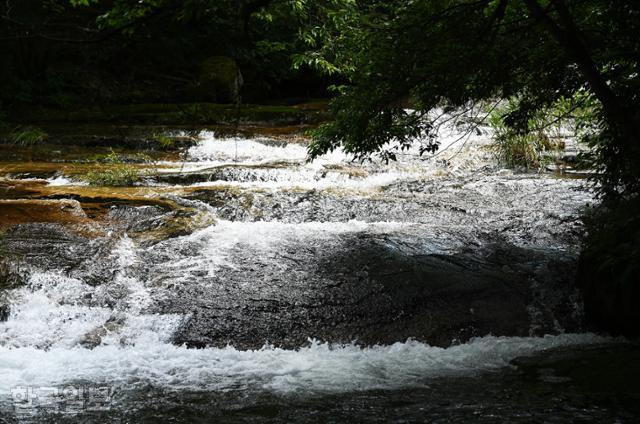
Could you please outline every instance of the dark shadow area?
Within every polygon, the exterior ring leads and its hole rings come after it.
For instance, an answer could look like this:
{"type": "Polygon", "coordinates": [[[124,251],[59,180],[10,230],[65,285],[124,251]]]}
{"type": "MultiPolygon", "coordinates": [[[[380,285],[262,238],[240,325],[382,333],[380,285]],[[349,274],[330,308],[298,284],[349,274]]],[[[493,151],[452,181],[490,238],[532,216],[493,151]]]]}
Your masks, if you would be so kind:
{"type": "Polygon", "coordinates": [[[260,348],[265,342],[288,348],[295,348],[307,343],[309,337],[336,343],[355,342],[364,345],[388,344],[413,338],[434,345],[443,346],[490,334],[498,336],[519,336],[553,334],[564,330],[575,331],[581,328],[580,312],[573,307],[576,293],[572,286],[576,258],[552,252],[523,249],[511,245],[496,243],[451,254],[422,254],[420,244],[402,242],[376,235],[343,235],[338,248],[292,246],[291,251],[272,252],[280,266],[272,267],[257,258],[237,259],[236,269],[224,268],[215,277],[203,276],[201,281],[180,287],[180,297],[168,308],[172,312],[192,312],[192,317],[177,333],[174,342],[196,347],[233,345],[240,348],[260,348]]]}

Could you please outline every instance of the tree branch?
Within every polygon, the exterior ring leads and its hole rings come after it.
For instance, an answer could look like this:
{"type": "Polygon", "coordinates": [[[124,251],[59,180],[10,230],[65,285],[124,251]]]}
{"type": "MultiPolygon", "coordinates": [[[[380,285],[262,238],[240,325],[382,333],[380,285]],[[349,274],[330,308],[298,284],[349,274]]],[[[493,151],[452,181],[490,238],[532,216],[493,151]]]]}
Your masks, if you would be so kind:
{"type": "Polygon", "coordinates": [[[564,28],[560,27],[542,7],[537,0],[523,0],[531,14],[542,23],[561,46],[569,58],[573,60],[577,65],[594,94],[602,104],[605,112],[610,121],[622,131],[625,138],[624,142],[633,142],[637,145],[640,144],[640,130],[632,115],[623,106],[609,86],[595,64],[581,38],[578,30],[566,5],[564,0],[554,0],[554,4],[564,28]]]}

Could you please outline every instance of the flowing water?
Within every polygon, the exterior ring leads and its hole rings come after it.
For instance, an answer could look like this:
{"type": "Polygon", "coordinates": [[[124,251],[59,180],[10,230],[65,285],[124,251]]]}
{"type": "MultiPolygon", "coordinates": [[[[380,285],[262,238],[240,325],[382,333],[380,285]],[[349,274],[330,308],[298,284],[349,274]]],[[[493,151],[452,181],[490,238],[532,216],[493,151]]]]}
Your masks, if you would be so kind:
{"type": "MultiPolygon", "coordinates": [[[[244,422],[248,421],[299,422],[541,422],[632,422],[634,404],[612,404],[571,383],[572,378],[536,371],[532,377],[510,361],[560,350],[571,357],[587,349],[609,349],[620,341],[583,331],[580,300],[572,282],[579,245],[581,209],[594,199],[585,180],[504,170],[492,158],[485,130],[470,135],[451,125],[441,130],[441,152],[429,158],[418,155],[418,148],[400,153],[396,163],[354,163],[338,151],[307,164],[305,145],[264,138],[222,138],[205,131],[179,162],[163,162],[158,174],[143,182],[148,205],[115,201],[100,224],[101,234],[92,236],[50,224],[23,224],[6,235],[21,283],[2,291],[0,319],[0,422],[244,422]],[[160,199],[178,206],[172,210],[152,204],[160,199]],[[178,221],[180,230],[163,231],[178,221]]],[[[87,211],[87,188],[74,176],[58,172],[41,189],[53,190],[46,199],[76,198],[87,211]]]]}

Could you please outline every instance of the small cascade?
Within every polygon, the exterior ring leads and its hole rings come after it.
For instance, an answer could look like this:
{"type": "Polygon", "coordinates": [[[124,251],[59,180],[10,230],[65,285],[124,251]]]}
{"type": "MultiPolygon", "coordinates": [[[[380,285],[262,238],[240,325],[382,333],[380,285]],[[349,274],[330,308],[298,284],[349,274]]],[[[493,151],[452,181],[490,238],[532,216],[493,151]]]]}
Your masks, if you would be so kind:
{"type": "MultiPolygon", "coordinates": [[[[50,223],[22,225],[6,239],[16,252],[23,282],[4,290],[1,300],[9,306],[0,324],[0,413],[8,403],[15,388],[97,384],[119,390],[121,408],[136,407],[149,394],[182,392],[240,394],[225,405],[274,396],[330,396],[337,393],[369,393],[375,390],[427,389],[433,384],[506,371],[513,359],[553,349],[612,343],[612,339],[583,332],[579,298],[571,282],[580,242],[580,210],[594,198],[585,181],[502,169],[490,155],[488,129],[480,127],[471,132],[443,118],[440,135],[441,149],[434,155],[420,155],[420,145],[397,153],[398,161],[390,164],[375,162],[356,163],[339,150],[309,163],[305,145],[264,138],[234,139],[203,131],[181,162],[161,162],[156,176],[149,176],[122,193],[109,189],[108,196],[118,201],[104,214],[89,210],[106,221],[104,232],[92,236],[50,223]],[[151,204],[125,203],[133,199],[146,198],[151,204]]],[[[50,189],[52,198],[70,197],[87,202],[78,179],[60,175],[39,184],[50,189]]]]}

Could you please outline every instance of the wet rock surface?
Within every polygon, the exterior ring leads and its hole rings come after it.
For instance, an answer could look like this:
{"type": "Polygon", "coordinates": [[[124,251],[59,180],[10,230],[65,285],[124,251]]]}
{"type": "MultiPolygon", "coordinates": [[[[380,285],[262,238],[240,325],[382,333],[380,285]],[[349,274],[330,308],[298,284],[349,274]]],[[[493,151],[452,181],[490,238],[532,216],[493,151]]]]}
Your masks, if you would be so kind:
{"type": "Polygon", "coordinates": [[[578,243],[581,230],[580,210],[574,206],[590,200],[583,182],[567,180],[543,180],[531,175],[509,176],[500,178],[482,174],[474,178],[460,179],[452,182],[445,178],[397,183],[382,187],[373,192],[350,190],[287,188],[277,190],[228,186],[196,187],[186,197],[209,204],[220,218],[235,221],[274,221],[291,223],[318,222],[346,222],[352,220],[371,222],[389,221],[394,222],[420,223],[461,228],[475,233],[492,232],[507,235],[515,243],[544,244],[544,238],[571,248],[578,243]]]}
{"type": "MultiPolygon", "coordinates": [[[[195,347],[232,345],[244,349],[257,349],[268,343],[287,348],[295,348],[306,344],[309,338],[339,343],[355,342],[364,345],[389,344],[410,338],[441,346],[488,334],[518,336],[580,330],[581,318],[571,278],[575,263],[574,255],[550,251],[519,248],[504,241],[489,243],[483,239],[460,238],[458,233],[447,228],[433,229],[415,224],[410,228],[368,228],[364,223],[336,234],[330,225],[301,232],[294,226],[278,224],[274,227],[258,223],[256,229],[236,234],[238,227],[205,230],[148,245],[142,241],[135,251],[135,267],[129,266],[126,276],[142,282],[154,295],[146,310],[151,313],[176,314],[187,317],[173,337],[174,343],[195,347]],[[208,247],[217,243],[219,250],[208,247]],[[423,237],[415,236],[429,229],[423,237]]],[[[123,270],[117,266],[118,254],[113,238],[88,239],[51,223],[16,226],[6,237],[6,243],[30,269],[57,269],[72,277],[115,294],[122,282],[115,277],[123,270]]],[[[125,209],[119,212],[132,218],[137,216],[142,224],[157,212],[142,208],[136,216],[125,209]]],[[[77,299],[82,304],[93,305],[96,298],[77,299]]]]}
{"type": "Polygon", "coordinates": [[[140,243],[147,245],[191,231],[192,217],[198,211],[188,210],[169,210],[156,206],[136,206],[114,205],[109,208],[104,221],[94,221],[88,218],[77,200],[63,200],[29,201],[15,200],[14,204],[0,203],[0,209],[4,206],[14,206],[10,214],[6,214],[1,221],[8,228],[2,236],[0,263],[0,287],[20,287],[33,271],[55,270],[72,278],[78,278],[90,285],[107,285],[114,279],[115,271],[113,250],[120,236],[128,233],[141,234],[140,243]],[[26,214],[21,208],[31,208],[26,214]],[[31,220],[36,222],[19,222],[31,220]]]}
{"type": "Polygon", "coordinates": [[[168,296],[160,308],[163,312],[190,313],[190,317],[175,335],[174,342],[196,347],[232,345],[249,349],[258,349],[266,342],[289,349],[304,345],[308,338],[340,343],[356,342],[362,345],[389,344],[412,338],[434,345],[445,346],[487,334],[521,336],[580,330],[580,319],[570,302],[574,292],[569,278],[556,280],[553,294],[532,288],[532,281],[536,281],[537,264],[550,263],[568,270],[575,266],[573,258],[558,258],[551,252],[532,252],[506,245],[493,245],[449,253],[422,253],[420,242],[430,243],[424,239],[408,243],[394,235],[356,235],[341,236],[338,243],[324,244],[316,240],[271,252],[268,260],[250,252],[237,252],[233,267],[223,266],[212,274],[201,268],[181,278],[172,278],[163,270],[162,275],[174,281],[172,288],[179,296],[168,296]],[[269,261],[277,261],[279,268],[274,270],[269,261]]]}
{"type": "Polygon", "coordinates": [[[23,263],[27,263],[32,267],[38,269],[59,269],[68,272],[83,261],[90,260],[97,253],[91,240],[78,234],[72,232],[59,224],[47,223],[20,224],[5,232],[4,241],[6,248],[15,258],[23,263]]]}
{"type": "Polygon", "coordinates": [[[10,199],[8,200],[0,200],[0,228],[6,229],[14,225],[19,224],[37,222],[47,222],[73,225],[82,224],[87,222],[86,215],[81,207],[79,202],[67,199],[59,200],[50,200],[10,199]]]}

